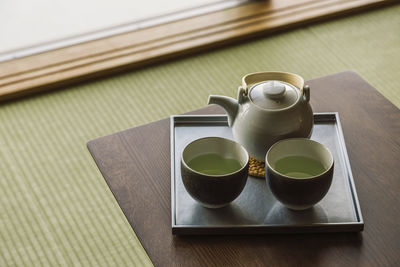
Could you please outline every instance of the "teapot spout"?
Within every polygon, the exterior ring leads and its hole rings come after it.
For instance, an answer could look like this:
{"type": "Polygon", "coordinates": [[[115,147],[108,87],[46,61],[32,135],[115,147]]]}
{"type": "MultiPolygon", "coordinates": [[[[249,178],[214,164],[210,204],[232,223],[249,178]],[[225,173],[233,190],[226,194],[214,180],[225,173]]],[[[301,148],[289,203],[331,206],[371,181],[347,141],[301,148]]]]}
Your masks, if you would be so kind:
{"type": "Polygon", "coordinates": [[[219,105],[223,108],[224,108],[227,113],[228,117],[228,121],[229,127],[232,127],[233,123],[236,118],[239,106],[239,105],[238,101],[230,97],[224,96],[214,95],[210,95],[208,99],[208,104],[215,104],[219,105]]]}

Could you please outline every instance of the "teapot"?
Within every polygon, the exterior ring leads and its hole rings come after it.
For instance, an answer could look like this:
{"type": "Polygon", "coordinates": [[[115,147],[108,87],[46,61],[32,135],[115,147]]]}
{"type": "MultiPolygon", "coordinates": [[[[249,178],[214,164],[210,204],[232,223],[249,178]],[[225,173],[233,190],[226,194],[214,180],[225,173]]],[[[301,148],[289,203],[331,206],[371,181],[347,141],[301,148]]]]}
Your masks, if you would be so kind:
{"type": "Polygon", "coordinates": [[[208,104],[216,104],[224,108],[228,116],[228,124],[232,129],[234,139],[244,147],[252,157],[260,161],[264,162],[267,151],[274,143],[282,139],[298,137],[310,138],[313,127],[313,112],[309,103],[310,99],[310,87],[304,84],[304,80],[300,75],[283,72],[258,72],[245,75],[242,79],[242,84],[238,89],[238,93],[237,100],[228,96],[209,95],[208,104]]]}

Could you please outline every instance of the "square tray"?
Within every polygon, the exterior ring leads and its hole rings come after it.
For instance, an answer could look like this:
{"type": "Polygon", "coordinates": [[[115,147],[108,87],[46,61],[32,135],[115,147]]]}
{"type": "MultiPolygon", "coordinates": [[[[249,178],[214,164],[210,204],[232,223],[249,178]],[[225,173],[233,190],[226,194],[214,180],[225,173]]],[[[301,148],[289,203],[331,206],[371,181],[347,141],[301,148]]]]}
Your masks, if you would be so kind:
{"type": "Polygon", "coordinates": [[[221,115],[181,115],[171,116],[171,201],[172,233],[177,235],[214,234],[245,234],[278,233],[329,232],[355,232],[363,230],[364,224],[361,213],[340,123],[338,113],[314,113],[314,126],[311,138],[327,146],[332,153],[335,161],[333,181],[328,193],[319,203],[312,208],[304,211],[292,211],[286,208],[276,200],[267,186],[265,179],[250,176],[242,193],[230,205],[219,209],[211,209],[205,208],[192,199],[185,189],[181,178],[180,165],[180,159],[182,151],[187,144],[196,139],[208,136],[218,136],[233,139],[231,128],[228,127],[227,116],[221,115]]]}

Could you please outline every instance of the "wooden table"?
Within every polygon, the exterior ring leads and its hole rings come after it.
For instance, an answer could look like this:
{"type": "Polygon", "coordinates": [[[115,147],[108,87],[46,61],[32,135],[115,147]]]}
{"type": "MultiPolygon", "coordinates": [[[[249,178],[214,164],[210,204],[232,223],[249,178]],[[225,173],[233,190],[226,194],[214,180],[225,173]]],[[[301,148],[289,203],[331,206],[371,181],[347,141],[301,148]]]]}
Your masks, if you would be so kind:
{"type": "MultiPolygon", "coordinates": [[[[94,140],[88,143],[88,147],[121,208],[153,262],[157,266],[307,266],[311,265],[330,266],[400,266],[400,232],[398,232],[400,179],[400,111],[354,72],[349,71],[308,81],[311,88],[311,102],[314,112],[322,112],[335,111],[339,113],[366,229],[361,233],[261,235],[255,236],[192,236],[180,237],[171,235],[170,184],[170,162],[169,119],[163,120],[94,140]]],[[[213,114],[224,112],[214,105],[191,113],[197,114],[213,114]]]]}

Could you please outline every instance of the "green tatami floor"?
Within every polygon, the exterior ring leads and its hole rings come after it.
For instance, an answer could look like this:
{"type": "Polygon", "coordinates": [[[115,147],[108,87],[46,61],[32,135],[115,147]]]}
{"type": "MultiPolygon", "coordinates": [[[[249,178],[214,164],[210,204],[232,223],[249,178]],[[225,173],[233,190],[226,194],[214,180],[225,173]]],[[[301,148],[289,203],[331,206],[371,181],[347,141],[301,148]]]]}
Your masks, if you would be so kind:
{"type": "Polygon", "coordinates": [[[150,260],[129,225],[86,148],[86,141],[125,129],[206,106],[208,94],[221,94],[234,96],[243,75],[250,72],[270,70],[279,70],[297,73],[308,79],[351,69],[357,72],[395,105],[400,108],[400,4],[388,8],[298,29],[227,48],[205,53],[127,73],[0,105],[0,266],[135,266],[152,265],[150,260]]]}

